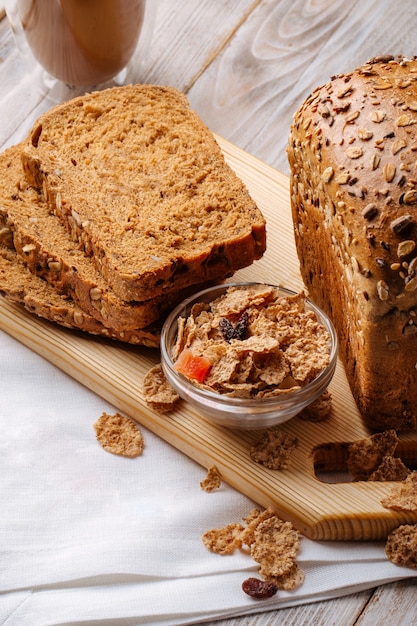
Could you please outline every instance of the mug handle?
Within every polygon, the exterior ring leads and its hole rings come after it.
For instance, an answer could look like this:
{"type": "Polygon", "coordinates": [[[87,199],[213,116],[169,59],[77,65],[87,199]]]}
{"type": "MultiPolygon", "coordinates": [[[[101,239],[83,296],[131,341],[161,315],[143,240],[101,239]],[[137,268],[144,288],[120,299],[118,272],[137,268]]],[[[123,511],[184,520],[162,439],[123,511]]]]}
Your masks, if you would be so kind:
{"type": "Polygon", "coordinates": [[[28,44],[27,44],[16,0],[4,0],[4,7],[7,19],[8,19],[13,36],[20,54],[25,57],[30,55],[30,49],[28,44]]]}

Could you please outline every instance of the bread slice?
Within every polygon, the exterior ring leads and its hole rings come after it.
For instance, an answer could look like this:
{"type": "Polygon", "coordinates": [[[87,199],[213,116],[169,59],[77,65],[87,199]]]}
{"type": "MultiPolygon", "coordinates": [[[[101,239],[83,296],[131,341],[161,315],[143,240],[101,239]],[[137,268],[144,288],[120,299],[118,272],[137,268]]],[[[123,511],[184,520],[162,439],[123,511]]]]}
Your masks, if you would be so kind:
{"type": "Polygon", "coordinates": [[[61,294],[70,295],[79,307],[104,325],[118,331],[142,328],[162,318],[165,313],[190,293],[188,288],[142,302],[125,302],[114,293],[86,255],[70,237],[65,227],[42,200],[38,191],[25,182],[21,160],[21,146],[17,145],[10,148],[0,155],[0,168],[2,183],[2,192],[0,196],[0,241],[13,245],[32,272],[44,278],[61,294]]]}
{"type": "Polygon", "coordinates": [[[118,331],[104,326],[88,314],[83,311],[68,297],[60,295],[42,279],[31,273],[13,249],[0,244],[0,294],[12,302],[21,304],[30,312],[40,317],[70,329],[80,330],[95,335],[127,343],[142,345],[149,347],[159,347],[160,329],[157,323],[141,330],[123,331],[118,331]]]}
{"type": "Polygon", "coordinates": [[[213,135],[190,108],[187,99],[175,89],[148,85],[127,85],[85,95],[60,105],[41,116],[30,133],[23,150],[23,163],[28,181],[42,190],[51,207],[91,257],[109,285],[122,299],[142,301],[198,283],[221,279],[262,256],[266,244],[265,221],[244,185],[227,164],[213,135]]]}

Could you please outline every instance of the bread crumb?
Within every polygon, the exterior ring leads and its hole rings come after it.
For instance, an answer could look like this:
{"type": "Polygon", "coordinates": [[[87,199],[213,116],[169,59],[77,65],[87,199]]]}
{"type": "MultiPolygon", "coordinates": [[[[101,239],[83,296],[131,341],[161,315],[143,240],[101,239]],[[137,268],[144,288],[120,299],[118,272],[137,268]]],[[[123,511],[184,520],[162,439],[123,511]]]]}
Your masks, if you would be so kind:
{"type": "Polygon", "coordinates": [[[142,434],[136,424],[129,418],[123,416],[118,413],[111,415],[104,412],[100,418],[95,422],[93,426],[96,432],[97,439],[103,449],[113,454],[133,458],[141,455],[143,451],[144,445],[142,434]]]}
{"type": "Polygon", "coordinates": [[[417,524],[413,525],[402,525],[391,532],[387,539],[385,550],[388,559],[396,565],[410,568],[417,569],[417,524]]]}
{"type": "Polygon", "coordinates": [[[265,432],[260,438],[255,445],[250,448],[250,458],[254,461],[261,464],[270,469],[276,470],[289,469],[291,462],[291,454],[298,444],[298,439],[285,433],[278,429],[272,429],[265,432]]]}
{"type": "Polygon", "coordinates": [[[414,471],[409,474],[405,480],[393,487],[385,498],[381,500],[381,504],[386,508],[403,511],[417,512],[417,471],[414,471]]]}
{"type": "Polygon", "coordinates": [[[145,401],[150,408],[163,413],[171,411],[176,403],[179,399],[179,396],[167,380],[163,371],[161,364],[157,364],[148,371],[143,380],[143,392],[145,401]]]}
{"type": "Polygon", "coordinates": [[[208,492],[212,492],[220,487],[221,483],[221,475],[216,466],[212,466],[208,469],[206,478],[200,482],[200,486],[202,490],[208,492]]]}

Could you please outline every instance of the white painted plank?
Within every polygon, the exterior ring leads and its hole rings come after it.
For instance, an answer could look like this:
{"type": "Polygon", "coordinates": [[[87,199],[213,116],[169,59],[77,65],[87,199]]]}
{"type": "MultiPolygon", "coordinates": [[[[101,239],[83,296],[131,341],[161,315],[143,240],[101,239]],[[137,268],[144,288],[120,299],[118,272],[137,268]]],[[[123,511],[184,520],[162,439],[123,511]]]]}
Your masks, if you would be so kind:
{"type": "Polygon", "coordinates": [[[264,0],[247,19],[226,48],[222,51],[190,90],[189,97],[193,106],[212,130],[283,172],[288,171],[285,149],[292,115],[313,88],[329,80],[331,75],[353,69],[373,56],[385,53],[412,55],[416,52],[415,39],[416,7],[409,2],[394,3],[390,0],[370,0],[366,2],[355,0],[280,0],[264,0]]]}

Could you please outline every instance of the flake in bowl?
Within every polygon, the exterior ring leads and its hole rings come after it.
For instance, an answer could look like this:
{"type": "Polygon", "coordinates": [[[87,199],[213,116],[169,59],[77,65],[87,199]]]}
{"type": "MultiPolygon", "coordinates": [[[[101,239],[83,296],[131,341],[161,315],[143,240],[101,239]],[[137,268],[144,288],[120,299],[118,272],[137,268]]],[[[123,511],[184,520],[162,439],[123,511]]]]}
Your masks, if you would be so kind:
{"type": "Polygon", "coordinates": [[[334,327],[328,316],[304,295],[281,287],[260,283],[229,283],[208,288],[188,298],[175,308],[165,321],[161,335],[161,360],[164,373],[168,381],[181,397],[203,415],[215,423],[226,427],[248,430],[269,428],[289,420],[318,398],[326,389],[332,379],[337,361],[338,341],[334,327]]]}

